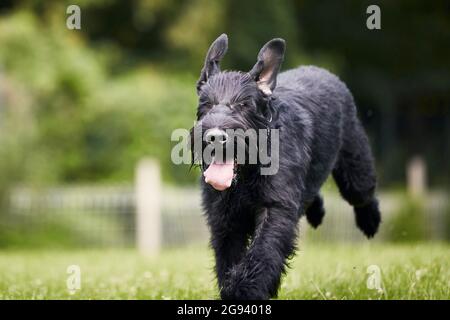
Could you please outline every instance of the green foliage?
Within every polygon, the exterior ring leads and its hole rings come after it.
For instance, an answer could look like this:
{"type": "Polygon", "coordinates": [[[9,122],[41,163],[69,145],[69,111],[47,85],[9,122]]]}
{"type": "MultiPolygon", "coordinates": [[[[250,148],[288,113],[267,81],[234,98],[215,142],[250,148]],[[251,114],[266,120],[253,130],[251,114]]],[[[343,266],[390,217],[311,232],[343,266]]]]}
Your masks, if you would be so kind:
{"type": "Polygon", "coordinates": [[[417,242],[426,240],[428,238],[427,231],[427,221],[425,215],[424,203],[420,198],[404,195],[399,208],[396,212],[393,213],[393,217],[386,222],[387,239],[394,242],[417,242]]]}
{"type": "Polygon", "coordinates": [[[24,224],[23,217],[12,215],[4,216],[1,221],[0,244],[0,249],[37,249],[41,248],[52,249],[72,249],[77,248],[110,246],[123,247],[130,244],[130,238],[134,239],[134,234],[127,234],[124,230],[124,223],[110,213],[107,215],[102,215],[97,212],[85,211],[62,214],[52,213],[51,219],[48,219],[48,214],[40,211],[35,211],[25,218],[28,220],[24,224]],[[100,226],[109,232],[100,232],[91,226],[100,226]]]}
{"type": "Polygon", "coordinates": [[[142,156],[151,156],[159,159],[162,166],[164,180],[168,182],[185,183],[193,180],[196,175],[189,175],[187,166],[177,166],[172,163],[170,156],[172,145],[170,138],[172,130],[179,128],[190,128],[193,124],[192,120],[195,116],[194,107],[196,103],[194,90],[184,80],[173,77],[163,77],[149,67],[142,72],[126,75],[115,81],[111,81],[104,87],[94,94],[89,104],[89,112],[85,115],[84,122],[83,137],[86,147],[83,154],[85,161],[76,174],[79,178],[87,180],[99,180],[105,177],[109,179],[118,180],[130,179],[134,171],[135,165],[142,156]],[[176,92],[171,90],[177,88],[176,92]]]}
{"type": "Polygon", "coordinates": [[[147,155],[155,157],[160,161],[164,179],[169,182],[186,183],[194,181],[195,175],[186,174],[187,168],[173,165],[169,159],[169,134],[174,127],[191,127],[196,101],[194,85],[209,43],[223,31],[230,35],[230,49],[223,63],[224,68],[249,70],[255,62],[257,52],[266,41],[273,37],[284,37],[287,41],[287,55],[283,68],[312,63],[337,71],[354,93],[364,125],[369,131],[374,148],[382,184],[403,182],[403,162],[414,153],[424,154],[430,164],[430,182],[435,183],[448,183],[448,134],[450,119],[448,110],[450,74],[448,46],[442,45],[448,37],[450,21],[445,14],[445,0],[429,7],[416,0],[382,5],[382,31],[370,31],[365,28],[365,10],[371,2],[352,3],[281,0],[275,4],[271,1],[145,0],[128,1],[114,0],[82,0],[77,3],[82,9],[81,30],[72,31],[65,28],[66,8],[72,1],[19,0],[0,2],[0,134],[20,137],[12,146],[0,145],[9,160],[0,159],[0,185],[6,186],[11,180],[32,183],[127,180],[132,177],[134,164],[138,158],[147,155]]]}
{"type": "MultiPolygon", "coordinates": [[[[20,12],[0,21],[0,64],[5,72],[4,80],[11,89],[13,98],[6,96],[2,109],[9,118],[2,119],[2,152],[8,153],[8,158],[0,160],[0,170],[18,175],[14,180],[40,183],[81,181],[128,180],[132,179],[137,161],[144,156],[151,156],[159,159],[163,169],[163,176],[166,181],[185,183],[193,180],[196,176],[187,174],[187,166],[174,166],[170,160],[170,134],[174,128],[191,128],[194,116],[195,98],[194,79],[189,76],[167,74],[152,65],[144,65],[136,70],[115,76],[108,72],[110,58],[106,52],[89,49],[79,37],[54,26],[42,24],[32,15],[26,12],[20,12]],[[26,128],[28,135],[28,145],[24,145],[19,134],[26,128]],[[14,137],[16,146],[9,147],[6,142],[7,136],[14,137]],[[11,153],[12,148],[20,149],[19,155],[8,161],[15,153],[11,153]],[[15,163],[15,169],[10,167],[7,163],[15,163]],[[31,127],[23,126],[25,120],[31,127]]],[[[4,175],[0,175],[5,179],[13,180],[4,175]]]]}
{"type": "Polygon", "coordinates": [[[449,241],[450,243],[450,200],[447,204],[446,208],[444,212],[444,221],[445,225],[444,226],[444,230],[447,241],[449,241]]]}
{"type": "Polygon", "coordinates": [[[42,181],[53,181],[63,179],[65,171],[64,159],[73,157],[74,150],[80,147],[80,127],[84,109],[84,102],[95,88],[104,80],[104,69],[95,53],[85,48],[79,40],[64,34],[56,28],[40,24],[33,15],[26,12],[20,12],[0,21],[0,64],[5,75],[4,79],[11,91],[4,94],[4,103],[1,107],[4,113],[16,118],[14,125],[9,124],[0,128],[2,134],[15,136],[30,124],[33,129],[29,137],[30,144],[22,148],[24,165],[21,169],[23,179],[42,181]],[[17,109],[25,111],[18,115],[17,109]]]}

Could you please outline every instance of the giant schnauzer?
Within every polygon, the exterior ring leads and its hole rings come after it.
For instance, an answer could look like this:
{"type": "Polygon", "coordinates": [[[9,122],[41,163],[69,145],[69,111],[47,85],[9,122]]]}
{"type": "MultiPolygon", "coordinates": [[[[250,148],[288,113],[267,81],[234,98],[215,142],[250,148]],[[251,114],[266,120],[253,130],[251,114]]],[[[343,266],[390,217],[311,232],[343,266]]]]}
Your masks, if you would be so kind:
{"type": "MultiPolygon", "coordinates": [[[[358,118],[354,100],[348,88],[334,75],[323,69],[313,66],[301,67],[278,74],[285,53],[285,40],[273,39],[263,46],[258,55],[256,63],[250,72],[220,71],[219,63],[227,51],[228,39],[224,33],[209,48],[197,86],[199,101],[196,124],[193,129],[200,128],[202,134],[201,149],[216,141],[225,145],[236,144],[237,140],[228,138],[228,129],[258,130],[258,135],[276,129],[279,135],[279,147],[276,151],[279,161],[278,171],[274,174],[261,174],[263,165],[259,163],[238,163],[234,160],[202,162],[202,201],[211,233],[211,245],[214,251],[216,263],[215,267],[221,298],[226,299],[266,299],[276,296],[287,262],[295,251],[299,217],[304,216],[313,227],[319,226],[325,213],[319,189],[331,173],[344,199],[353,206],[357,227],[369,238],[375,235],[381,220],[377,199],[375,198],[376,176],[368,139],[358,118]]],[[[193,158],[198,159],[204,157],[193,150],[193,158]]]]}

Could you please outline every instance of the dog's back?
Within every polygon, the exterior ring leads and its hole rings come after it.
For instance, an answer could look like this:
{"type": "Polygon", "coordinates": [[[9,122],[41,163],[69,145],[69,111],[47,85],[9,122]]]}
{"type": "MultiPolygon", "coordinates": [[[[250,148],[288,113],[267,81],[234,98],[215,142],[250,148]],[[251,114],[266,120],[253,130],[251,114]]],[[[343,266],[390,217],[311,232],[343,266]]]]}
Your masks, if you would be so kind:
{"type": "Polygon", "coordinates": [[[277,86],[273,95],[280,99],[285,107],[278,108],[280,113],[289,114],[288,121],[293,121],[293,126],[296,126],[297,119],[301,119],[302,123],[307,124],[307,128],[302,128],[302,132],[297,143],[310,149],[311,159],[311,165],[305,183],[307,192],[304,196],[309,202],[315,196],[333,168],[342,144],[345,127],[354,119],[356,114],[352,96],[344,83],[336,76],[324,69],[313,66],[305,66],[282,72],[277,79],[277,86]]]}
{"type": "MultiPolygon", "coordinates": [[[[374,195],[376,184],[376,178],[373,159],[367,137],[357,116],[356,108],[353,97],[347,87],[338,77],[323,69],[311,66],[288,70],[277,77],[278,85],[274,92],[275,96],[280,99],[281,126],[294,127],[298,124],[303,127],[298,135],[292,134],[291,142],[298,143],[300,147],[308,149],[310,154],[310,162],[304,183],[304,189],[303,196],[305,201],[311,203],[322,203],[318,192],[331,171],[341,194],[355,208],[357,226],[369,237],[373,236],[376,232],[381,219],[378,207],[378,203],[374,195]]],[[[323,210],[319,208],[319,212],[323,216],[323,210]]]]}
{"type": "Polygon", "coordinates": [[[300,106],[312,115],[328,118],[327,115],[333,115],[333,121],[346,121],[356,116],[356,110],[352,95],[345,84],[335,75],[324,69],[314,66],[304,66],[288,70],[280,74],[277,79],[277,87],[273,93],[279,95],[282,99],[295,100],[300,103],[300,106]]]}

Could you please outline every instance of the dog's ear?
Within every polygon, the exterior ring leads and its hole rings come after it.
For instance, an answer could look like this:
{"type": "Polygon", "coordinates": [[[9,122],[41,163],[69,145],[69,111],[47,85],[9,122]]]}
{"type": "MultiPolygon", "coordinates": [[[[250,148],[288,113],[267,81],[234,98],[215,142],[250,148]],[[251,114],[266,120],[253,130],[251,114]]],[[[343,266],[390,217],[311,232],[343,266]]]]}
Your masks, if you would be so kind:
{"type": "Polygon", "coordinates": [[[226,34],[221,34],[211,45],[207,53],[204,64],[203,68],[202,68],[199,80],[197,82],[197,92],[199,92],[202,85],[207,82],[208,79],[213,75],[220,72],[219,62],[222,59],[226,52],[228,47],[228,38],[226,34]]]}
{"type": "Polygon", "coordinates": [[[249,73],[250,73],[257,83],[258,87],[263,93],[267,95],[271,95],[273,90],[276,86],[276,81],[277,75],[279,71],[284,57],[285,47],[285,40],[278,38],[273,39],[264,45],[260,51],[257,58],[257,62],[249,73]]]}

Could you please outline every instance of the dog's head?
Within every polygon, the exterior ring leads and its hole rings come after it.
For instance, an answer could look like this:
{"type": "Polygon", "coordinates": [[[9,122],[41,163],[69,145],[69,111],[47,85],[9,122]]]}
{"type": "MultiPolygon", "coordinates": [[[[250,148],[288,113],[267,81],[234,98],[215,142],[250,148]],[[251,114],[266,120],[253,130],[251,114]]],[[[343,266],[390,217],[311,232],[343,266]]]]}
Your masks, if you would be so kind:
{"type": "Polygon", "coordinates": [[[208,51],[205,60],[197,85],[197,91],[199,98],[199,103],[197,113],[197,122],[192,131],[196,130],[200,133],[196,137],[192,134],[191,142],[200,139],[201,148],[192,147],[194,158],[200,161],[204,170],[205,181],[218,190],[224,190],[230,187],[238,172],[238,168],[243,165],[253,164],[251,152],[258,148],[255,141],[258,137],[260,130],[267,128],[272,116],[268,102],[276,85],[276,79],[284,56],[285,42],[281,39],[273,39],[263,46],[257,57],[257,62],[249,72],[233,71],[221,71],[219,65],[228,48],[228,37],[223,33],[213,42],[208,51]]]}

